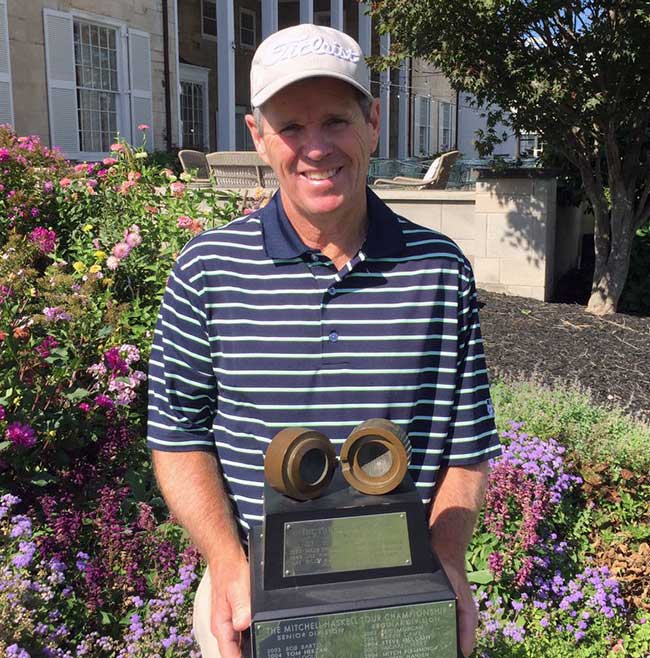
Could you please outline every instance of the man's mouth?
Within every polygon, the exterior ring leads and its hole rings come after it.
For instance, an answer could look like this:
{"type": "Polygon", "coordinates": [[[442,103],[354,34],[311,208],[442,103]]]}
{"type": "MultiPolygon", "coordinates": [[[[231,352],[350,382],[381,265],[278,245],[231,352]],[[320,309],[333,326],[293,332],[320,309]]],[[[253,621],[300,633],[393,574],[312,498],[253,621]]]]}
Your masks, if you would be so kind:
{"type": "Polygon", "coordinates": [[[318,181],[330,179],[339,172],[342,167],[319,171],[303,171],[301,175],[305,177],[310,180],[318,181]]]}

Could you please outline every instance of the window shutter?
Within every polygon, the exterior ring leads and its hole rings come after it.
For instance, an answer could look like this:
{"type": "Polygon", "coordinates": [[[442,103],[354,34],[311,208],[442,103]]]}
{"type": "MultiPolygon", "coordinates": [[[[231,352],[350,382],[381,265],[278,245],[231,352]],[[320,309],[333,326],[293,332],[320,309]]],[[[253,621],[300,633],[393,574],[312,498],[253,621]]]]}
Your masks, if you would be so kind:
{"type": "Polygon", "coordinates": [[[434,103],[429,99],[428,106],[428,124],[429,128],[428,133],[429,137],[428,152],[430,154],[436,153],[435,141],[434,116],[434,103]]]}
{"type": "Polygon", "coordinates": [[[7,124],[14,125],[14,120],[12,90],[8,27],[7,8],[6,0],[0,0],[0,124],[7,124]]]}
{"type": "Polygon", "coordinates": [[[45,8],[43,12],[44,18],[46,66],[51,147],[59,146],[68,157],[76,157],[79,152],[79,136],[74,48],[73,21],[70,14],[45,8]]]}
{"type": "Polygon", "coordinates": [[[414,124],[415,128],[414,133],[414,145],[413,152],[415,156],[420,155],[421,151],[420,136],[421,114],[421,98],[419,95],[415,95],[414,100],[414,124]]]}
{"type": "Polygon", "coordinates": [[[153,135],[152,79],[151,72],[151,62],[150,39],[149,34],[140,30],[128,29],[129,58],[130,108],[132,142],[137,146],[142,138],[142,133],[138,129],[138,125],[145,124],[151,128],[144,133],[146,137],[146,149],[151,152],[154,148],[153,135]]]}

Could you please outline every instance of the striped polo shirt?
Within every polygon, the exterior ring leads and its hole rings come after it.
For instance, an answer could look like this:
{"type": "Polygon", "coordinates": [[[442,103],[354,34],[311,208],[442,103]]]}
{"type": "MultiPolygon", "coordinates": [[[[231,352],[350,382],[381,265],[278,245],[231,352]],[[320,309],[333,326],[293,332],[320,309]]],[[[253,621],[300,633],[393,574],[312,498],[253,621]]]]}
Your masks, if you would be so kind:
{"type": "Polygon", "coordinates": [[[214,451],[218,456],[234,511],[244,531],[262,518],[264,452],[276,432],[290,426],[316,429],[329,436],[338,451],[352,429],[369,418],[388,418],[406,431],[412,446],[410,471],[424,503],[430,502],[440,466],[475,464],[497,455],[500,449],[494,422],[478,316],[475,284],[470,264],[450,238],[394,214],[375,194],[368,190],[368,238],[354,258],[338,271],[328,257],[304,245],[285,214],[278,192],[264,209],[198,235],[185,246],[170,275],[157,323],[150,361],[148,446],[159,451],[214,451]]]}

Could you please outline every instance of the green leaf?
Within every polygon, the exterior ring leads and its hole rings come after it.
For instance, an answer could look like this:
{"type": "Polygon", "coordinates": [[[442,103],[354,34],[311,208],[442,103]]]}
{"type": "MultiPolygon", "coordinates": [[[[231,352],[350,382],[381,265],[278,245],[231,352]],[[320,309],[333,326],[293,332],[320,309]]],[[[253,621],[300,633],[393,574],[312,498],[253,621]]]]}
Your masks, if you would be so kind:
{"type": "Polygon", "coordinates": [[[35,486],[40,487],[48,486],[47,485],[58,481],[58,479],[50,474],[46,473],[43,473],[38,476],[31,479],[31,483],[35,486]]]}
{"type": "Polygon", "coordinates": [[[67,400],[74,401],[90,396],[90,392],[86,389],[82,388],[78,388],[73,391],[69,393],[65,393],[64,396],[67,400]]]}
{"type": "Polygon", "coordinates": [[[468,579],[470,583],[474,583],[484,585],[493,582],[494,578],[492,574],[489,570],[485,569],[468,573],[468,579]]]}
{"type": "Polygon", "coordinates": [[[12,444],[12,442],[10,441],[2,441],[4,442],[0,442],[0,452],[7,450],[12,444]]]}

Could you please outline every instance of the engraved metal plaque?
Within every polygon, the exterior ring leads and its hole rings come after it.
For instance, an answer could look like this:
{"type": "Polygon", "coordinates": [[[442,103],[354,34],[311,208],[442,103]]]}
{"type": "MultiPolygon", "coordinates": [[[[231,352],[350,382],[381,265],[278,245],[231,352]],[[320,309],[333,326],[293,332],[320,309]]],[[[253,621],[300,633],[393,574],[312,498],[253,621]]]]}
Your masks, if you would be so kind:
{"type": "Polygon", "coordinates": [[[456,610],[454,602],[445,601],[309,617],[301,617],[269,622],[257,622],[254,627],[256,658],[457,658],[456,610]]]}
{"type": "Polygon", "coordinates": [[[284,545],[283,572],[286,577],[405,566],[410,565],[412,560],[406,514],[392,513],[320,519],[288,523],[284,524],[284,545]]]}

